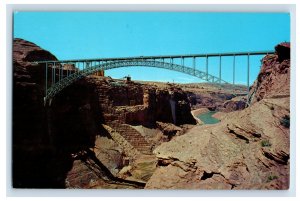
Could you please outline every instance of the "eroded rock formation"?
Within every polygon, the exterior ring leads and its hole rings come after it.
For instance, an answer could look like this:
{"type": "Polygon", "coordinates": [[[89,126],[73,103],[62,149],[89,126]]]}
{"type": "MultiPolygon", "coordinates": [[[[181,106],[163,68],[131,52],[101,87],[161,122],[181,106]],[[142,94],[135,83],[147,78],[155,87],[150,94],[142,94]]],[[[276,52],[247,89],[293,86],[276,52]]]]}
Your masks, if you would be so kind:
{"type": "Polygon", "coordinates": [[[254,103],[263,99],[264,98],[271,98],[290,97],[290,58],[289,60],[290,52],[290,48],[289,43],[281,43],[275,47],[276,54],[272,55],[268,55],[263,59],[262,63],[262,67],[259,74],[257,79],[253,85],[251,89],[250,94],[252,94],[252,98],[251,103],[254,103]]]}
{"type": "MultiPolygon", "coordinates": [[[[188,123],[195,124],[195,120],[190,113],[190,108],[187,96],[180,88],[158,88],[152,85],[140,84],[129,81],[117,80],[96,76],[90,76],[82,79],[66,88],[53,99],[50,106],[43,103],[45,78],[45,66],[32,63],[37,60],[57,60],[54,55],[32,43],[21,39],[15,39],[13,50],[14,61],[13,70],[13,186],[19,188],[143,188],[155,169],[156,159],[152,154],[152,150],[162,141],[167,139],[160,130],[156,128],[156,121],[180,125],[188,123]],[[147,130],[154,130],[145,135],[128,124],[150,127],[147,130]],[[172,112],[170,100],[174,101],[175,107],[172,112]]],[[[64,69],[73,70],[75,66],[64,66],[64,69]]]]}
{"type": "Polygon", "coordinates": [[[195,120],[190,113],[191,108],[186,94],[182,89],[173,87],[165,88],[158,88],[154,86],[145,84],[141,84],[133,82],[126,82],[122,80],[114,80],[107,78],[101,78],[97,76],[91,76],[86,79],[89,85],[93,85],[95,89],[94,93],[98,95],[98,101],[103,113],[104,122],[118,121],[120,123],[124,123],[136,125],[155,126],[155,122],[159,121],[177,124],[177,125],[188,124],[195,124],[195,120]],[[170,100],[173,100],[175,105],[175,111],[173,111],[175,115],[175,120],[172,114],[170,100]]]}
{"type": "Polygon", "coordinates": [[[55,56],[32,43],[21,39],[15,39],[13,45],[13,112],[12,116],[13,134],[12,139],[13,153],[13,158],[12,164],[13,170],[13,186],[27,188],[37,187],[41,188],[50,187],[54,185],[59,186],[63,186],[64,181],[59,177],[64,173],[65,169],[68,165],[68,158],[63,154],[57,154],[50,145],[50,141],[47,132],[47,117],[45,109],[43,105],[43,100],[44,90],[42,84],[44,78],[40,76],[43,70],[42,68],[38,68],[29,62],[36,59],[47,60],[56,60],[55,56]]]}
{"type": "Polygon", "coordinates": [[[276,49],[276,54],[272,55],[267,55],[263,60],[263,65],[257,80],[252,88],[253,96],[253,100],[250,107],[243,110],[230,113],[219,123],[215,125],[196,126],[184,135],[175,137],[169,142],[163,143],[153,151],[159,159],[158,168],[147,183],[145,188],[172,189],[245,189],[289,189],[289,160],[290,154],[289,145],[290,141],[289,120],[290,120],[289,97],[290,61],[287,55],[289,55],[289,46],[280,44],[276,49]]]}

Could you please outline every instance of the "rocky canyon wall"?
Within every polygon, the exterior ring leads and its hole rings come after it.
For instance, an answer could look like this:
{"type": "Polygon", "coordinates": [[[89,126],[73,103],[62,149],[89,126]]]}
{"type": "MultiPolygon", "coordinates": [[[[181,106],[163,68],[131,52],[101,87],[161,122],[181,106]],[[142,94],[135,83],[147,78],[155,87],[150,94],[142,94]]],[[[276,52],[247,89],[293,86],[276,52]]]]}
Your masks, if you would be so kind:
{"type": "Polygon", "coordinates": [[[261,70],[256,81],[252,87],[252,101],[250,106],[243,110],[229,113],[226,116],[220,123],[212,125],[196,126],[190,130],[184,135],[172,138],[171,141],[163,143],[154,150],[154,152],[158,158],[158,167],[146,185],[146,188],[155,189],[289,189],[290,147],[290,95],[289,91],[290,75],[290,48],[289,44],[285,43],[275,47],[276,53],[263,58],[261,70]]]}
{"type": "MultiPolygon", "coordinates": [[[[15,39],[13,45],[13,131],[12,140],[13,152],[12,156],[13,188],[57,188],[74,187],[83,188],[96,187],[100,185],[109,188],[141,188],[143,183],[120,180],[116,175],[115,169],[120,169],[129,162],[126,156],[136,152],[125,151],[124,144],[132,147],[124,138],[116,134],[112,136],[104,125],[113,123],[137,125],[143,125],[149,127],[156,127],[156,121],[180,124],[195,124],[195,120],[190,113],[190,107],[186,93],[179,88],[158,88],[154,86],[95,76],[86,77],[66,88],[53,99],[51,105],[44,106],[43,99],[45,93],[44,89],[45,75],[45,66],[30,63],[36,60],[58,60],[54,55],[32,43],[21,39],[15,39]],[[172,112],[170,102],[171,98],[175,104],[175,121],[172,112]],[[81,169],[86,175],[73,177],[72,172],[77,174],[81,169]],[[107,184],[106,180],[114,183],[113,185],[107,184]],[[90,171],[90,166],[96,171],[90,171]]],[[[137,137],[137,142],[147,144],[140,134],[129,127],[132,136],[137,137]]]]}
{"type": "Polygon", "coordinates": [[[252,98],[251,102],[252,104],[261,100],[265,98],[271,98],[290,97],[290,43],[281,43],[275,47],[276,54],[270,55],[265,56],[262,61],[262,66],[257,79],[251,88],[250,95],[251,93],[252,98]]]}
{"type": "Polygon", "coordinates": [[[96,76],[92,76],[86,79],[89,84],[94,86],[95,93],[98,95],[98,101],[103,112],[104,122],[117,121],[121,123],[125,123],[135,125],[154,126],[157,121],[172,123],[179,125],[184,124],[195,124],[195,120],[190,113],[191,108],[186,93],[179,88],[170,87],[168,88],[158,88],[150,85],[121,80],[115,80],[108,78],[101,78],[96,76]],[[170,100],[172,99],[175,103],[175,115],[176,123],[172,115],[170,100]]]}

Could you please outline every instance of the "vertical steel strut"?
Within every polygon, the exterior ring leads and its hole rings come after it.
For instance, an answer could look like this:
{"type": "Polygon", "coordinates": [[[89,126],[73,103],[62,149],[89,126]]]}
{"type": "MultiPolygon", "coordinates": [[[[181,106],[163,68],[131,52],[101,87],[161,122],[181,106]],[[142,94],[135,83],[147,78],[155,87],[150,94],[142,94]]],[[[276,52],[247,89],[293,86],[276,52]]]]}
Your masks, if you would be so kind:
{"type": "Polygon", "coordinates": [[[195,75],[196,61],[194,56],[193,58],[193,63],[194,75],[195,75]]]}
{"type": "Polygon", "coordinates": [[[249,99],[250,95],[249,97],[250,88],[249,84],[250,76],[250,56],[248,52],[247,59],[247,101],[249,105],[249,101],[250,101],[249,99]]]}
{"type": "Polygon", "coordinates": [[[209,59],[208,61],[208,56],[206,54],[206,81],[208,81],[208,65],[209,59]]]}
{"type": "Polygon", "coordinates": [[[234,92],[235,88],[234,90],[235,84],[235,54],[233,57],[233,94],[234,92]]]}
{"type": "Polygon", "coordinates": [[[45,85],[45,98],[47,96],[47,92],[48,86],[47,87],[48,77],[48,62],[46,62],[45,69],[46,78],[45,85]]]}
{"type": "Polygon", "coordinates": [[[235,56],[234,54],[233,61],[233,86],[235,83],[235,56]]]}
{"type": "Polygon", "coordinates": [[[60,62],[61,70],[61,81],[63,78],[63,67],[60,62]]]}
{"type": "Polygon", "coordinates": [[[52,75],[51,73],[52,77],[52,84],[51,87],[54,83],[54,75],[55,77],[54,70],[53,66],[52,64],[51,69],[52,75]]]}
{"type": "MultiPolygon", "coordinates": [[[[60,73],[60,68],[58,68],[58,82],[60,82],[60,77],[61,71],[60,73]]],[[[55,64],[54,62],[54,66],[57,66],[55,64]]],[[[59,66],[58,65],[58,67],[59,67],[59,66]]]]}
{"type": "Polygon", "coordinates": [[[56,69],[54,64],[53,63],[52,68],[54,68],[54,85],[56,81],[56,69]]]}
{"type": "Polygon", "coordinates": [[[220,54],[219,59],[219,84],[221,84],[221,58],[222,58],[220,54]]]}

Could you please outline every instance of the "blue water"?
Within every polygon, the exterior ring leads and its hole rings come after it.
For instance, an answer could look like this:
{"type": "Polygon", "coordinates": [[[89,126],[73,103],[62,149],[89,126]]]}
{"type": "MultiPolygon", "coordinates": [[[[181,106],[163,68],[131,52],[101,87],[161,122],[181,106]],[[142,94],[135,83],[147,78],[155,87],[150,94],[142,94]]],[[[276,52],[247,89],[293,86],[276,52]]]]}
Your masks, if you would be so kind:
{"type": "Polygon", "coordinates": [[[219,122],[221,121],[211,116],[213,115],[217,112],[215,111],[210,111],[205,113],[204,113],[197,116],[204,124],[215,124],[219,122]]]}

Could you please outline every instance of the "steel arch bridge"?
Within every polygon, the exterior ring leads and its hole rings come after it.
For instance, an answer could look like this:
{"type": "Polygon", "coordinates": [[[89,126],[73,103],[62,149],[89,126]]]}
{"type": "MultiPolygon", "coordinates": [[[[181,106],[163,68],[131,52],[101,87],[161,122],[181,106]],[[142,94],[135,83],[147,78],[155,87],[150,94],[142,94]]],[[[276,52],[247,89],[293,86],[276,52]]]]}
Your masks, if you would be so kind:
{"type": "Polygon", "coordinates": [[[45,94],[44,101],[45,103],[53,98],[65,88],[78,80],[82,78],[100,71],[124,67],[137,67],[139,66],[160,68],[179,72],[194,76],[210,83],[229,84],[235,84],[235,58],[238,56],[247,56],[247,81],[248,93],[249,91],[249,80],[250,60],[250,56],[257,55],[263,55],[272,54],[275,52],[269,51],[262,51],[258,52],[245,52],[233,53],[211,54],[178,55],[154,56],[149,56],[113,58],[108,58],[80,60],[71,60],[49,61],[36,61],[35,64],[45,64],[45,94]],[[229,82],[222,79],[222,57],[233,57],[233,61],[232,65],[233,69],[233,81],[229,83],[229,82]],[[209,65],[209,57],[219,57],[219,66],[214,68],[219,68],[219,76],[215,76],[208,73],[209,65]],[[206,58],[205,67],[205,72],[197,69],[196,66],[196,58],[206,58]],[[192,60],[192,67],[185,65],[185,60],[190,59],[192,60]]]}

